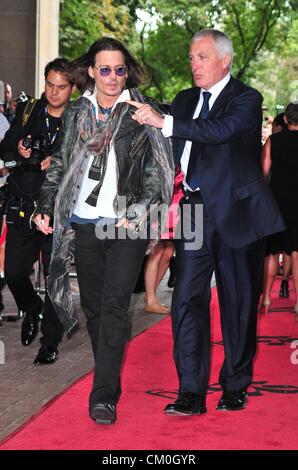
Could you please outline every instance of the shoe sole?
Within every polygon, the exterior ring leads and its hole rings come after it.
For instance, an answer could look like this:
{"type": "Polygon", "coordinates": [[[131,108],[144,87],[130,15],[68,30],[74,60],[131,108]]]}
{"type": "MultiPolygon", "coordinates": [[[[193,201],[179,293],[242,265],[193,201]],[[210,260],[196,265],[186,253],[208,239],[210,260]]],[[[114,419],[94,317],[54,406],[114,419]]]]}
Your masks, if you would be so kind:
{"type": "Polygon", "coordinates": [[[245,409],[247,405],[247,400],[246,398],[244,405],[240,408],[230,408],[217,406],[216,409],[218,411],[228,411],[226,412],[235,411],[240,411],[245,409]]]}
{"type": "Polygon", "coordinates": [[[90,415],[90,416],[96,423],[97,424],[110,425],[115,423],[115,419],[111,418],[108,413],[104,410],[103,410],[97,409],[99,410],[93,410],[93,411],[90,415]]]}
{"type": "Polygon", "coordinates": [[[219,411],[227,412],[240,411],[245,409],[246,407],[246,405],[240,408],[226,408],[216,407],[216,410],[219,411]]]}
{"type": "Polygon", "coordinates": [[[51,365],[55,363],[58,359],[58,358],[52,361],[47,362],[37,361],[34,360],[34,364],[39,365],[51,365]]]}
{"type": "Polygon", "coordinates": [[[115,420],[109,420],[99,419],[95,419],[96,424],[109,425],[114,424],[115,422],[115,420]]]}
{"type": "Polygon", "coordinates": [[[191,412],[192,413],[181,412],[173,410],[164,411],[166,415],[171,416],[182,416],[187,417],[185,416],[199,415],[207,412],[207,409],[203,409],[203,410],[191,412]]]}

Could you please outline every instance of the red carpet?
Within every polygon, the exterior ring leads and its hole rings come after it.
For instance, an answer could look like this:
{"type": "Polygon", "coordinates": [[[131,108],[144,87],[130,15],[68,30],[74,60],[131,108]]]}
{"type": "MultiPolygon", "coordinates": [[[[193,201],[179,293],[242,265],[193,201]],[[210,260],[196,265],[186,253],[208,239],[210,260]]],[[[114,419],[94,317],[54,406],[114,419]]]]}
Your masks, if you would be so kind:
{"type": "MultiPolygon", "coordinates": [[[[165,416],[162,411],[165,405],[175,397],[177,382],[172,356],[172,346],[170,318],[165,319],[157,325],[132,340],[128,347],[126,361],[123,373],[123,393],[117,409],[119,418],[114,426],[98,426],[88,418],[88,395],[91,385],[91,375],[85,377],[75,384],[43,411],[3,443],[0,449],[53,449],[134,450],[138,449],[151,450],[238,449],[298,449],[297,425],[298,421],[298,351],[298,340],[296,349],[291,348],[291,342],[298,339],[298,322],[294,322],[294,313],[274,311],[267,316],[259,316],[258,336],[259,340],[255,368],[254,382],[249,391],[249,402],[246,410],[232,413],[217,412],[215,408],[220,395],[217,378],[223,355],[223,350],[218,322],[218,311],[216,293],[214,289],[212,305],[212,318],[213,340],[211,385],[207,399],[208,413],[204,415],[182,418],[165,416]]],[[[280,302],[289,303],[285,300],[280,302]]]]}

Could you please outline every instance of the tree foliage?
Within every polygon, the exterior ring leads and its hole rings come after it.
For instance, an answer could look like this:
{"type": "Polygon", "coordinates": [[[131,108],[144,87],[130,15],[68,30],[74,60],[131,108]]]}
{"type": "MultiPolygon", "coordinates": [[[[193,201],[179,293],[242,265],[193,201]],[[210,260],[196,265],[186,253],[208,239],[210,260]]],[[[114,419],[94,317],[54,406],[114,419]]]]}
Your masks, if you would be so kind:
{"type": "Polygon", "coordinates": [[[154,15],[158,17],[157,28],[148,31],[146,40],[141,50],[141,56],[145,64],[149,67],[151,79],[146,91],[156,93],[160,99],[170,100],[175,93],[177,88],[183,83],[190,82],[187,68],[188,46],[190,40],[194,33],[200,29],[208,27],[220,29],[227,33],[233,42],[234,50],[233,75],[250,84],[255,74],[256,65],[262,67],[263,56],[269,53],[277,54],[281,52],[285,43],[290,42],[289,33],[295,15],[293,8],[297,2],[293,2],[282,0],[219,0],[206,1],[184,0],[148,0],[145,7],[154,15]],[[161,76],[158,88],[156,85],[156,78],[161,76]]]}
{"type": "Polygon", "coordinates": [[[208,27],[220,29],[227,33],[233,42],[235,52],[232,72],[234,76],[240,78],[247,83],[256,86],[264,94],[272,109],[280,102],[286,102],[297,73],[296,57],[297,53],[297,0],[125,0],[61,0],[60,35],[60,54],[72,59],[84,53],[94,41],[104,34],[115,37],[124,42],[137,56],[143,64],[147,73],[147,81],[143,88],[146,93],[162,101],[171,101],[178,91],[191,85],[191,76],[188,61],[189,42],[194,33],[200,29],[208,27]],[[141,22],[137,21],[142,12],[146,12],[148,20],[141,22]]]}
{"type": "Polygon", "coordinates": [[[103,35],[111,36],[121,40],[129,38],[132,27],[132,19],[130,15],[129,10],[124,3],[116,5],[110,0],[61,0],[60,7],[60,35],[59,39],[60,47],[60,55],[72,59],[76,58],[86,52],[92,43],[98,39],[103,35]]]}

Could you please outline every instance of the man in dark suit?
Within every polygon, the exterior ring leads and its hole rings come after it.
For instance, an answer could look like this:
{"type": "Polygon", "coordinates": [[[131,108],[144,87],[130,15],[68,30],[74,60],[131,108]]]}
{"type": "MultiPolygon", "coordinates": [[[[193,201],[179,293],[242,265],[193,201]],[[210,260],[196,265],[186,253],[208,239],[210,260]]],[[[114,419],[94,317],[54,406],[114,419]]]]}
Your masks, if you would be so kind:
{"type": "Polygon", "coordinates": [[[166,406],[165,413],[169,415],[187,415],[200,414],[207,411],[205,398],[208,386],[210,355],[210,283],[213,271],[215,271],[219,301],[225,357],[219,376],[219,381],[223,392],[216,409],[227,411],[242,410],[247,404],[247,387],[251,384],[256,343],[257,308],[261,289],[264,254],[264,236],[284,230],[284,224],[272,195],[263,177],[260,166],[262,110],[262,96],[255,90],[232,78],[230,72],[233,50],[231,41],[223,32],[207,29],[197,32],[191,42],[189,56],[195,87],[181,92],[177,95],[171,107],[171,116],[160,116],[147,106],[130,103],[137,107],[134,117],[140,123],[162,128],[165,135],[173,137],[175,165],[180,165],[185,176],[183,184],[184,196],[181,202],[182,215],[191,211],[191,230],[200,224],[203,238],[201,247],[191,247],[186,241],[187,229],[182,230],[182,239],[176,241],[178,272],[177,284],[173,295],[172,314],[174,345],[174,356],[179,378],[179,395],[176,401],[166,406]],[[195,215],[195,206],[203,204],[203,227],[195,215]]]}

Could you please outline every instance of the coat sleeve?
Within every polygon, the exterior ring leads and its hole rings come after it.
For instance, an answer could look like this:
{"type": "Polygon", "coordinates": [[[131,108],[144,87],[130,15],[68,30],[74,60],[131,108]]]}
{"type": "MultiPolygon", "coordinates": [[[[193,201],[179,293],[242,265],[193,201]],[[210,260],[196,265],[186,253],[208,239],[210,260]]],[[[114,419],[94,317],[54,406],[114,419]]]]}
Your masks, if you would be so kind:
{"type": "Polygon", "coordinates": [[[37,214],[46,214],[51,217],[53,216],[56,196],[61,182],[65,172],[65,167],[62,156],[63,148],[65,144],[65,134],[69,119],[69,114],[67,110],[65,110],[62,116],[60,131],[55,141],[51,164],[46,173],[45,178],[40,191],[40,195],[35,212],[37,214]]]}
{"type": "Polygon", "coordinates": [[[229,143],[242,137],[249,133],[252,133],[259,129],[262,121],[262,95],[255,90],[249,89],[231,99],[223,111],[220,117],[209,118],[202,120],[200,117],[196,119],[190,119],[174,118],[173,133],[173,137],[181,139],[194,141],[210,145],[215,144],[229,143]]]}

